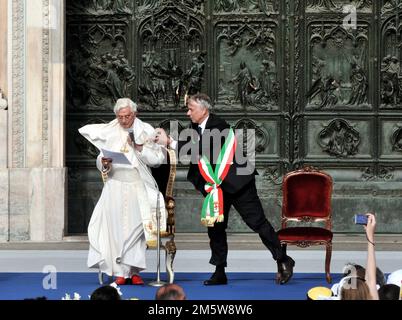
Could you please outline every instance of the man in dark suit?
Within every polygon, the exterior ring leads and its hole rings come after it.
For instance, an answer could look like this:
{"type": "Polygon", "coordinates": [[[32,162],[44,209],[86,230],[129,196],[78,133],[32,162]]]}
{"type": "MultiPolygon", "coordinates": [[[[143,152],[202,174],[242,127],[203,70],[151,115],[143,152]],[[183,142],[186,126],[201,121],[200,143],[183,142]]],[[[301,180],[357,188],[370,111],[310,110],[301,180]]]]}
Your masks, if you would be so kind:
{"type": "MultiPolygon", "coordinates": [[[[227,284],[226,270],[228,249],[226,229],[228,224],[229,211],[232,205],[237,210],[244,221],[253,231],[258,233],[263,243],[270,251],[278,266],[277,282],[283,284],[289,281],[293,274],[294,260],[285,254],[281,247],[277,234],[265,216],[262,205],[257,193],[255,182],[255,177],[257,173],[255,169],[247,171],[248,162],[240,165],[235,157],[226,176],[220,186],[223,196],[223,208],[224,220],[220,222],[215,222],[212,226],[208,226],[208,235],[210,240],[211,256],[210,263],[216,266],[216,270],[209,280],[204,281],[204,285],[216,285],[227,284]]],[[[157,129],[156,143],[167,145],[179,150],[188,143],[194,143],[194,136],[199,142],[199,155],[206,155],[214,169],[218,153],[216,149],[221,149],[226,137],[219,134],[227,131],[230,127],[226,121],[209,112],[211,105],[210,98],[204,94],[197,94],[187,98],[188,115],[191,121],[191,127],[194,131],[195,135],[185,141],[175,141],[165,133],[163,129],[157,129]]],[[[204,188],[206,181],[200,171],[197,161],[192,161],[186,178],[206,197],[207,193],[204,188]]]]}

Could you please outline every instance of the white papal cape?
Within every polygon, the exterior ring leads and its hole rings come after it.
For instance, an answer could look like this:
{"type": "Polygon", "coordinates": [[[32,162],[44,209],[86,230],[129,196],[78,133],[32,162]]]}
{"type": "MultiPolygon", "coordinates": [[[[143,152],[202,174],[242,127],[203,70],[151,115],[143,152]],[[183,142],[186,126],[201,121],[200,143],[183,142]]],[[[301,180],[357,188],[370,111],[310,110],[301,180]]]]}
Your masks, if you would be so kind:
{"type": "MultiPolygon", "coordinates": [[[[143,150],[139,152],[135,151],[132,147],[126,144],[128,132],[122,128],[116,119],[106,124],[93,124],[82,127],[78,130],[83,136],[100,150],[105,149],[118,152],[125,146],[129,151],[125,154],[132,165],[112,164],[112,169],[104,186],[99,200],[94,209],[88,228],[88,236],[90,245],[87,263],[89,268],[97,268],[110,276],[129,277],[133,274],[146,268],[145,254],[146,246],[146,241],[155,241],[156,235],[156,213],[158,191],[152,178],[149,167],[158,166],[164,161],[164,155],[160,146],[152,141],[154,134],[154,127],[136,118],[133,125],[135,140],[137,144],[143,144],[143,150]]],[[[166,230],[166,215],[163,195],[159,192],[159,204],[161,215],[161,231],[166,230]]],[[[97,166],[100,171],[102,167],[101,161],[102,151],[97,158],[97,166]]]]}

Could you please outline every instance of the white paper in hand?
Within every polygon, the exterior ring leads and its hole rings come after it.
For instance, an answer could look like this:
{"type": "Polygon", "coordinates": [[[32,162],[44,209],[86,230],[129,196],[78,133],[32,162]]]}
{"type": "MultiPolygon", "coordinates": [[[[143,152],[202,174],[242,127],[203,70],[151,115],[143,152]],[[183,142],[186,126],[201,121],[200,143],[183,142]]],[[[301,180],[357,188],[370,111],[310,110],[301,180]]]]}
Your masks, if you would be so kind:
{"type": "Polygon", "coordinates": [[[116,152],[104,149],[101,149],[102,152],[104,157],[106,158],[110,158],[114,161],[111,162],[114,164],[122,164],[131,165],[131,163],[127,158],[125,154],[121,152],[116,152]]]}

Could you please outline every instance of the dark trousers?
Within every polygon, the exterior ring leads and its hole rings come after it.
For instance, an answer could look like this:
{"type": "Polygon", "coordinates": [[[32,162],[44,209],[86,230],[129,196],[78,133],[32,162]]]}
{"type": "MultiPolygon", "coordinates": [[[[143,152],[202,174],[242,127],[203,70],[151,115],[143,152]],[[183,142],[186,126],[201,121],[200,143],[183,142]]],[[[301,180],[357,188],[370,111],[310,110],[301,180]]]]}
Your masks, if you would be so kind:
{"type": "Polygon", "coordinates": [[[232,205],[237,210],[244,221],[253,231],[258,233],[263,243],[270,251],[274,260],[280,261],[284,259],[285,255],[281,247],[277,234],[265,216],[261,202],[258,196],[255,184],[255,180],[253,180],[239,191],[233,194],[223,192],[224,206],[224,222],[219,223],[215,223],[214,227],[208,227],[208,234],[210,241],[211,254],[210,264],[218,266],[227,266],[227,257],[228,249],[226,229],[228,224],[229,212],[232,205]]]}

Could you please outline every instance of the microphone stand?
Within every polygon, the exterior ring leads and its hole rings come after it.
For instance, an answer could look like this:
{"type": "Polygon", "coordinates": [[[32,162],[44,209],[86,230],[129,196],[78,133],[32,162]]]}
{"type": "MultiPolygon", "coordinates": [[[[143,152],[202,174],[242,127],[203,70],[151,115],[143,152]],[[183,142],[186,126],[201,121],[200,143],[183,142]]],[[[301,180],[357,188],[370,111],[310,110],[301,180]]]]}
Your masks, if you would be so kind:
{"type": "Polygon", "coordinates": [[[156,280],[149,283],[150,286],[159,287],[160,287],[166,284],[166,282],[160,280],[160,229],[160,220],[161,216],[160,209],[160,195],[159,188],[157,185],[156,181],[154,180],[157,190],[157,205],[156,209],[157,227],[157,278],[156,280]]]}
{"type": "Polygon", "coordinates": [[[161,217],[160,206],[160,194],[159,187],[155,179],[150,171],[143,161],[138,157],[139,162],[143,166],[150,176],[152,180],[157,191],[157,203],[156,208],[157,230],[157,278],[156,280],[149,283],[148,284],[155,287],[160,287],[166,284],[166,282],[160,280],[160,248],[161,244],[160,233],[160,221],[161,217]]]}

